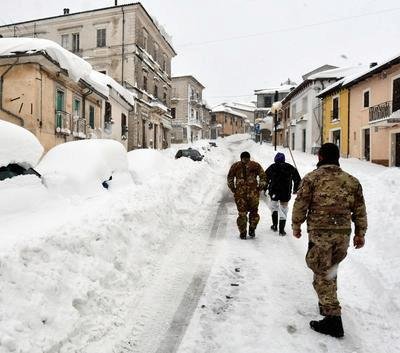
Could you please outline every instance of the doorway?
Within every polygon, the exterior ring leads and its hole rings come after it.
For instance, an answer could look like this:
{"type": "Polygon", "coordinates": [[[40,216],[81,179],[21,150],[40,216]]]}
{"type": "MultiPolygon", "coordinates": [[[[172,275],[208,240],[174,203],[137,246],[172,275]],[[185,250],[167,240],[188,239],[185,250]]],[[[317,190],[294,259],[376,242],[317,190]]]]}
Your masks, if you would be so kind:
{"type": "Polygon", "coordinates": [[[333,130],[332,133],[332,143],[333,143],[338,146],[340,152],[341,140],[341,131],[339,130],[333,130]]]}
{"type": "Polygon", "coordinates": [[[369,128],[363,130],[363,156],[365,160],[370,161],[370,130],[369,128]]]}

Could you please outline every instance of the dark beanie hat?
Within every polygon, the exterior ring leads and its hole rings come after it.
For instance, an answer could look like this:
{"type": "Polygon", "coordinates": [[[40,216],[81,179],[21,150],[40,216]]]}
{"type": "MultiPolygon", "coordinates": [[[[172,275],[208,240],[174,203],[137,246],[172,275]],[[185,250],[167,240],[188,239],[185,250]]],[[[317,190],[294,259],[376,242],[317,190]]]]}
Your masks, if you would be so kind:
{"type": "Polygon", "coordinates": [[[245,159],[243,158],[247,159],[250,159],[250,153],[246,151],[245,151],[241,153],[240,158],[241,159],[245,159]]]}
{"type": "Polygon", "coordinates": [[[285,162],[285,155],[282,153],[278,152],[275,157],[274,160],[274,161],[278,163],[282,163],[285,162]]]}
{"type": "Polygon", "coordinates": [[[332,162],[330,163],[335,164],[339,165],[339,160],[340,154],[339,149],[337,145],[332,143],[325,143],[320,148],[318,153],[324,162],[332,162]]]}

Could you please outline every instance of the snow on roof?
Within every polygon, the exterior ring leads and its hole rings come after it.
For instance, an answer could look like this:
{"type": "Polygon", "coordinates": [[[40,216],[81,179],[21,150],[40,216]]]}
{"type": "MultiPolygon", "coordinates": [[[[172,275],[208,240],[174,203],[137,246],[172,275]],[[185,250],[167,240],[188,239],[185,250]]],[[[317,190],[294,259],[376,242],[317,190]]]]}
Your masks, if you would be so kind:
{"type": "Polygon", "coordinates": [[[319,72],[318,72],[310,76],[306,79],[313,80],[321,78],[342,78],[360,71],[360,66],[353,66],[349,67],[345,67],[332,69],[319,72]]]}
{"type": "Polygon", "coordinates": [[[243,103],[234,102],[230,103],[226,103],[225,105],[234,109],[237,109],[246,111],[250,112],[254,112],[256,108],[256,105],[253,103],[243,103]]]}
{"type": "Polygon", "coordinates": [[[364,72],[366,70],[366,66],[364,65],[359,65],[361,66],[351,67],[353,68],[348,68],[347,73],[343,78],[329,86],[320,92],[317,96],[320,97],[331,91],[344,85],[346,81],[351,80],[352,80],[356,77],[359,76],[360,72],[364,72]]]}
{"type": "Polygon", "coordinates": [[[88,78],[85,79],[91,84],[97,89],[97,88],[101,89],[100,93],[102,93],[109,98],[109,92],[110,88],[111,88],[118,92],[129,104],[134,105],[134,100],[137,95],[129,91],[109,76],[94,70],[92,70],[88,78]]]}
{"type": "Polygon", "coordinates": [[[65,49],[56,43],[50,40],[33,38],[0,38],[0,56],[4,56],[15,55],[24,53],[29,54],[44,52],[59,64],[61,68],[67,70],[70,77],[76,82],[88,76],[92,70],[92,66],[87,62],[81,58],[65,49]]]}
{"type": "Polygon", "coordinates": [[[262,94],[272,94],[276,92],[274,91],[277,91],[281,93],[284,93],[289,92],[296,87],[295,85],[286,84],[276,87],[267,88],[265,89],[255,90],[255,95],[262,94]]]}
{"type": "Polygon", "coordinates": [[[0,56],[5,56],[21,54],[32,54],[44,52],[60,65],[60,67],[68,71],[68,76],[76,82],[81,79],[92,85],[97,90],[102,94],[109,98],[109,93],[110,87],[114,89],[132,105],[134,104],[134,95],[110,77],[93,70],[91,65],[85,60],[63,48],[58,44],[50,40],[33,38],[0,38],[0,56]]]}
{"type": "Polygon", "coordinates": [[[20,165],[25,168],[35,167],[43,153],[44,149],[36,137],[28,130],[14,124],[1,120],[1,114],[0,117],[0,167],[13,163],[20,165]]]}
{"type": "Polygon", "coordinates": [[[387,64],[392,61],[398,59],[400,59],[400,54],[398,54],[388,59],[386,59],[376,65],[372,67],[366,67],[364,66],[363,70],[360,71],[356,74],[348,77],[344,80],[343,85],[345,85],[349,84],[363,76],[368,74],[376,70],[379,71],[380,68],[386,64],[387,64]]]}
{"type": "Polygon", "coordinates": [[[240,113],[229,107],[222,104],[218,106],[217,106],[212,109],[212,112],[216,113],[219,112],[223,112],[231,114],[245,119],[248,117],[244,114],[240,113]]]}

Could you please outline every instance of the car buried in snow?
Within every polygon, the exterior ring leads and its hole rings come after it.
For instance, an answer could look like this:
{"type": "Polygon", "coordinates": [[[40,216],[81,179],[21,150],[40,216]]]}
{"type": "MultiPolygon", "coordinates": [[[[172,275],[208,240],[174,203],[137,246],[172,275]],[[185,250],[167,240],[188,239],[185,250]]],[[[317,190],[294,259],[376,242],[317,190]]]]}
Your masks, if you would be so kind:
{"type": "Polygon", "coordinates": [[[184,157],[192,159],[194,161],[202,161],[204,157],[198,150],[194,149],[193,149],[189,147],[188,149],[182,149],[178,150],[175,156],[175,159],[180,159],[178,158],[184,157]]]}
{"type": "Polygon", "coordinates": [[[35,136],[30,132],[28,130],[14,124],[1,120],[0,121],[0,182],[6,179],[10,179],[17,176],[24,175],[33,175],[40,178],[41,176],[34,168],[42,155],[43,151],[43,147],[35,136]]]}

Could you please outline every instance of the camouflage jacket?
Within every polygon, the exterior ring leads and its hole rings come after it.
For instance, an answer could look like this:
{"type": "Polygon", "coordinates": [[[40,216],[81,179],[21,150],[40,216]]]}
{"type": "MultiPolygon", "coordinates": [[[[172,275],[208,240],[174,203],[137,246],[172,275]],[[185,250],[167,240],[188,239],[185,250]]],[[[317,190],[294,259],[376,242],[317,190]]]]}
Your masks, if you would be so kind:
{"type": "Polygon", "coordinates": [[[233,164],[230,169],[227,178],[227,182],[229,189],[233,192],[241,192],[245,193],[256,190],[260,191],[266,187],[266,176],[264,171],[260,164],[254,161],[250,161],[246,164],[240,161],[233,164]],[[259,179],[258,181],[257,176],[259,179]]]}
{"type": "Polygon", "coordinates": [[[292,219],[292,226],[293,230],[299,230],[302,223],[307,219],[307,226],[308,230],[340,230],[347,231],[351,229],[351,220],[355,225],[355,235],[365,235],[367,227],[367,220],[366,209],[361,185],[357,179],[349,174],[341,170],[339,166],[330,164],[328,165],[323,165],[305,176],[301,182],[293,208],[292,219]]]}

